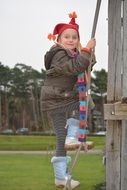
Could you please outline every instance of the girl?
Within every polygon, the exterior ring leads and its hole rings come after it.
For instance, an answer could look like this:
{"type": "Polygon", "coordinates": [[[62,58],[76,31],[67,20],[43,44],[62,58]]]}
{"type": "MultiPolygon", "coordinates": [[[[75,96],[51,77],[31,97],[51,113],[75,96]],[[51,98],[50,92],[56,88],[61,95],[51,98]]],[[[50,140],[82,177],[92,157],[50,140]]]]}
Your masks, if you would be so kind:
{"type": "MultiPolygon", "coordinates": [[[[55,26],[53,33],[48,36],[50,40],[51,39],[55,40],[57,34],[57,38],[55,43],[47,53],[46,52],[45,59],[46,75],[46,79],[42,88],[42,111],[47,112],[51,119],[55,130],[57,142],[56,149],[56,154],[51,160],[54,169],[55,181],[55,185],[58,187],[65,187],[68,177],[67,170],[67,165],[70,159],[67,155],[64,146],[67,133],[67,129],[65,128],[66,122],[69,117],[72,117],[71,113],[77,113],[74,111],[78,109],[79,105],[78,92],[75,91],[75,86],[77,81],[77,77],[79,72],[84,72],[88,68],[90,61],[91,52],[93,48],[94,48],[96,44],[96,40],[94,39],[89,40],[86,46],[79,51],[80,42],[79,27],[75,20],[77,16],[75,12],[71,13],[73,14],[68,14],[71,19],[68,24],[64,23],[60,23],[55,26]]],[[[71,188],[73,189],[80,185],[79,181],[72,180],[71,181],[71,188]]],[[[73,114],[75,118],[77,115],[73,114]]]]}

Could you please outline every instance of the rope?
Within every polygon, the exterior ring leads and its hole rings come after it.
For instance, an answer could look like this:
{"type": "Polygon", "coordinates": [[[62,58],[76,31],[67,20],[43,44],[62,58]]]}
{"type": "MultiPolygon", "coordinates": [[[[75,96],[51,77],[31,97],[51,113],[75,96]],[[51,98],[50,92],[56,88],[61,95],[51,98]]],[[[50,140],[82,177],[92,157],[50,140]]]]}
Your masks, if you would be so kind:
{"type": "MultiPolygon", "coordinates": [[[[81,140],[84,140],[86,136],[86,135],[85,133],[82,137],[81,139],[81,135],[79,140],[81,141],[81,142],[79,147],[76,153],[75,158],[69,171],[69,175],[66,185],[63,190],[72,190],[71,185],[71,175],[76,164],[77,163],[81,148],[84,147],[84,150],[87,150],[86,143],[81,140]]],[[[85,109],[86,113],[85,111],[86,117],[85,115],[85,119],[86,121],[88,116],[87,109],[88,111],[88,106],[90,94],[91,77],[91,69],[92,61],[95,50],[94,48],[92,52],[91,51],[90,63],[88,69],[88,73],[87,71],[88,75],[87,87],[86,92],[87,90],[87,96],[85,101],[84,102],[86,101],[86,111],[85,109]]],[[[102,0],[97,0],[96,8],[95,12],[93,25],[92,29],[91,38],[94,38],[95,36],[95,35],[97,24],[100,8],[101,2],[101,1],[102,0]]],[[[84,128],[85,132],[86,134],[86,131],[84,128]]],[[[86,128],[86,125],[85,126],[86,128]]]]}
{"type": "MultiPolygon", "coordinates": [[[[92,38],[96,37],[95,36],[95,35],[97,24],[99,13],[101,2],[101,0],[97,0],[96,9],[94,19],[92,30],[91,37],[92,38]]],[[[91,71],[91,66],[92,60],[95,50],[95,48],[94,48],[91,54],[90,63],[89,67],[88,68],[88,77],[87,90],[89,95],[89,93],[91,81],[91,76],[90,78],[91,74],[90,75],[91,71]]]]}

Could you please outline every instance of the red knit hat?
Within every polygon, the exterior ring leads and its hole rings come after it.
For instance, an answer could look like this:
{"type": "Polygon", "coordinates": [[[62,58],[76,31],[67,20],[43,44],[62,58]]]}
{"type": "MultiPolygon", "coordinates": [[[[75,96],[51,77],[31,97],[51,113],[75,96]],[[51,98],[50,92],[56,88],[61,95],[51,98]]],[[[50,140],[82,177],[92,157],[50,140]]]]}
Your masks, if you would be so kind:
{"type": "MultiPolygon", "coordinates": [[[[79,32],[79,25],[75,22],[75,18],[77,18],[77,14],[74,12],[69,14],[69,18],[71,18],[70,22],[68,24],[64,23],[60,23],[56,25],[53,31],[53,35],[51,34],[48,35],[48,37],[51,41],[51,39],[55,40],[55,35],[58,35],[59,36],[64,30],[69,29],[73,29],[77,31],[79,37],[80,39],[79,32]]],[[[57,38],[58,40],[58,37],[57,38]]]]}

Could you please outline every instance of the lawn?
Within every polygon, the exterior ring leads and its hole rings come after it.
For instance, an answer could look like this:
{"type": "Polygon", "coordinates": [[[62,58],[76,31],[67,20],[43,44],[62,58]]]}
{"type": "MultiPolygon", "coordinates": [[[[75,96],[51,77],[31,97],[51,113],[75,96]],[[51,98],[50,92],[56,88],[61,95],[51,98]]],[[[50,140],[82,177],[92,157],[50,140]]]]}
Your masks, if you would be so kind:
{"type": "MultiPolygon", "coordinates": [[[[5,135],[1,135],[0,138],[0,150],[50,150],[55,149],[55,136],[18,136],[14,135],[14,136],[5,135]]],[[[95,146],[94,149],[103,149],[105,145],[105,137],[103,136],[88,136],[88,140],[95,142],[95,146]]]]}
{"type": "MultiPolygon", "coordinates": [[[[20,154],[16,155],[0,155],[0,190],[51,190],[56,189],[54,185],[54,180],[52,167],[50,162],[51,158],[51,155],[27,155],[20,154]]],[[[81,154],[79,157],[77,164],[74,169],[73,176],[76,180],[77,179],[81,182],[81,186],[77,189],[82,190],[93,190],[96,185],[101,183],[105,180],[105,176],[104,171],[105,169],[102,163],[102,157],[101,155],[97,155],[81,154]]]]}

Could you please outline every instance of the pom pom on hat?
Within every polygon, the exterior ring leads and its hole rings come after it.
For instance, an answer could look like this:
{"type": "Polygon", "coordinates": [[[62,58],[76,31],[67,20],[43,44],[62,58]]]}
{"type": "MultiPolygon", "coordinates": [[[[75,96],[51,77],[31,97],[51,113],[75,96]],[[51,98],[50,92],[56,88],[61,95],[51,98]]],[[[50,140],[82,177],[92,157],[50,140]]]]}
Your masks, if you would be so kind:
{"type": "Polygon", "coordinates": [[[56,36],[50,33],[49,33],[47,37],[50,41],[51,40],[55,41],[56,37],[56,36]]]}
{"type": "Polygon", "coordinates": [[[79,28],[79,25],[75,22],[75,18],[77,18],[77,16],[76,12],[73,12],[69,14],[69,18],[71,18],[70,22],[68,24],[64,23],[60,23],[56,25],[53,31],[53,34],[49,34],[48,37],[49,40],[55,40],[55,35],[58,35],[59,36],[64,30],[69,29],[73,29],[77,31],[79,37],[79,30],[78,32],[79,28]]]}
{"type": "Polygon", "coordinates": [[[77,16],[76,12],[71,12],[73,13],[69,13],[69,18],[71,18],[71,22],[70,20],[69,24],[77,25],[78,28],[78,26],[75,21],[75,18],[77,18],[77,16]]]}
{"type": "Polygon", "coordinates": [[[69,13],[69,17],[72,18],[77,18],[77,15],[75,11],[71,13],[69,13]]]}

